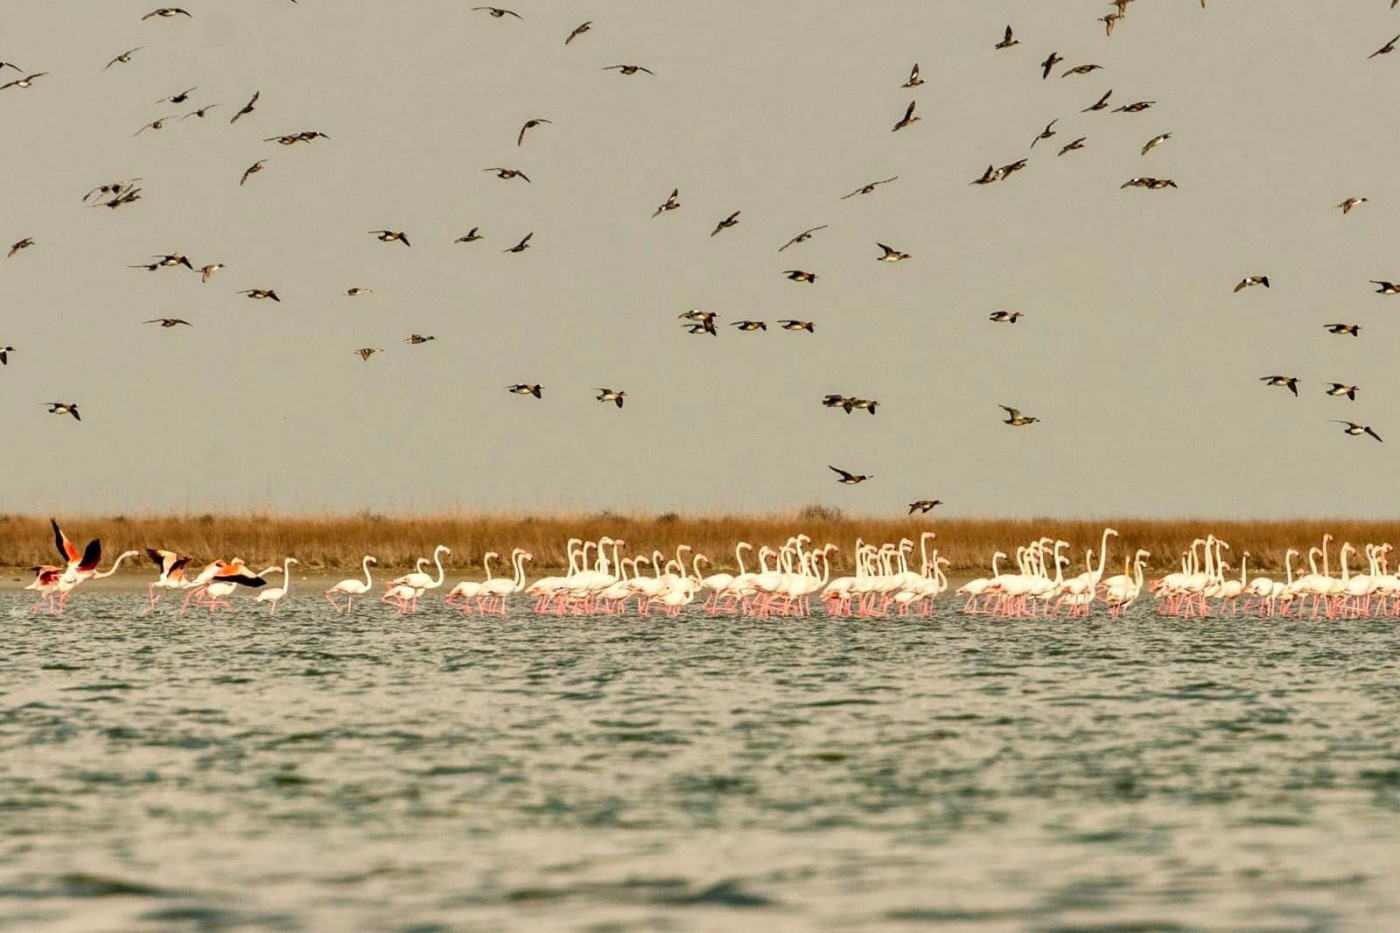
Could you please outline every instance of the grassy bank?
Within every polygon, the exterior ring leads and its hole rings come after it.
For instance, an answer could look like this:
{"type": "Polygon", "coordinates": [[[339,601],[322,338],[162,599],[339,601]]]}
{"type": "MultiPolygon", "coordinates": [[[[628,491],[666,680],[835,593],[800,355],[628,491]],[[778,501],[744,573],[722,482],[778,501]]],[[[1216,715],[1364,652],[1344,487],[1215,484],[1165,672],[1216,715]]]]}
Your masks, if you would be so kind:
{"type": "MultiPolygon", "coordinates": [[[[1082,567],[1085,548],[1097,548],[1105,521],[973,519],[854,518],[815,508],[792,514],[759,516],[495,515],[464,515],[443,517],[212,515],[184,516],[58,516],[62,528],[80,546],[98,536],[104,544],[104,568],[120,550],[161,547],[192,555],[198,562],[240,556],[256,567],[279,563],[285,555],[298,557],[303,572],[354,570],[365,552],[376,555],[382,568],[405,568],[443,543],[453,549],[447,564],[453,577],[479,573],[483,553],[491,549],[506,555],[517,545],[535,554],[530,577],[566,565],[566,539],[611,536],[628,541],[624,555],[648,554],[655,548],[672,555],[679,544],[689,544],[720,568],[733,569],[735,543],[741,540],[777,547],[801,531],[819,545],[832,541],[841,548],[832,572],[847,571],[856,538],[875,543],[915,539],[925,530],[937,531],[939,554],[952,560],[952,572],[965,576],[985,572],[995,550],[1010,552],[1042,535],[1070,541],[1074,572],[1082,567]]],[[[1332,563],[1341,540],[1360,545],[1400,540],[1400,521],[1311,520],[1245,521],[1106,519],[1121,535],[1110,547],[1111,566],[1119,568],[1131,548],[1144,547],[1153,553],[1151,569],[1173,568],[1192,539],[1212,531],[1233,546],[1226,559],[1237,568],[1242,551],[1251,551],[1250,568],[1281,570],[1286,548],[1303,550],[1320,543],[1324,533],[1333,533],[1332,563]]],[[[0,516],[0,566],[13,569],[54,562],[55,555],[47,516],[0,516]]],[[[142,573],[150,572],[145,560],[127,565],[142,573]]]]}

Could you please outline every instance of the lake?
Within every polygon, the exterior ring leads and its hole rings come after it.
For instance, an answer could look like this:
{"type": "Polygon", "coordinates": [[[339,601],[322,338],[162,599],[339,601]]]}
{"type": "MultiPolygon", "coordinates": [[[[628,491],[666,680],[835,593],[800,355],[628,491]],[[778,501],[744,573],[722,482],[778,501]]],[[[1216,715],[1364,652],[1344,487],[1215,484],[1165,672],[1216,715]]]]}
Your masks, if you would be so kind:
{"type": "Polygon", "coordinates": [[[460,617],[426,596],[423,613],[401,618],[376,603],[340,618],[304,586],[272,618],[245,599],[234,612],[142,615],[143,594],[79,592],[65,617],[29,616],[30,594],[1,593],[0,711],[0,930],[903,930],[922,925],[981,931],[1373,930],[1400,926],[1400,631],[1391,620],[1323,623],[1256,619],[1160,620],[1142,603],[1121,620],[1005,621],[962,617],[947,597],[935,618],[882,620],[663,618],[460,617]]]}

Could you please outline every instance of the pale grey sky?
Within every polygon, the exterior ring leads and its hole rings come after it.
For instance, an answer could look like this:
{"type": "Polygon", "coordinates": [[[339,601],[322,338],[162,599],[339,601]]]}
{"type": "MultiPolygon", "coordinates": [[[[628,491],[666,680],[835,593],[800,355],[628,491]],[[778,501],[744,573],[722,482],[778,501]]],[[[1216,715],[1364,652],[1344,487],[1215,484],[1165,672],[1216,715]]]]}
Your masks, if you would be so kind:
{"type": "Polygon", "coordinates": [[[0,264],[0,344],[19,348],[0,372],[0,415],[7,427],[0,509],[26,512],[245,509],[774,511],[819,502],[860,514],[894,513],[914,498],[941,497],[949,515],[1370,515],[1389,506],[1399,434],[1396,299],[1375,295],[1368,279],[1397,279],[1395,147],[1400,55],[1365,58],[1400,29],[1388,4],[1137,0],[1108,39],[1100,0],[757,4],[510,1],[522,21],[439,0],[184,0],[193,18],[140,20],[158,3],[9,0],[0,59],[50,75],[0,93],[7,152],[0,246],[32,235],[37,245],[0,264]],[[91,186],[140,175],[144,200],[112,212],[79,202],[91,186]],[[228,265],[206,285],[185,269],[129,270],[155,253],[228,265]],[[676,315],[695,306],[721,313],[719,339],[686,335],[676,315]],[[828,391],[879,398],[877,417],[822,409],[828,391]],[[990,187],[968,185],[987,166],[1030,156],[1026,170],[990,187]],[[1144,113],[1079,113],[1111,87],[1113,105],[1155,99],[1144,113]],[[132,136],[145,122],[217,102],[211,113],[132,136]],[[1372,424],[1388,444],[1345,436],[1331,417],[1372,424]],[[1179,190],[1119,190],[1135,175],[1175,178],[1179,190]],[[313,128],[331,138],[285,148],[263,138],[313,128]],[[1300,376],[1301,399],[1257,381],[1273,372],[1300,376]],[[1044,420],[1021,430],[1002,425],[1001,402],[1044,420]],[[876,477],[858,488],[837,485],[827,463],[876,477]],[[1321,394],[1332,380],[1363,386],[1356,403],[1321,394]],[[84,421],[46,414],[46,401],[78,401],[84,421]],[[815,336],[778,331],[781,316],[814,319],[815,336]],[[624,410],[592,400],[598,386],[627,389],[624,410]],[[876,240],[913,254],[904,263],[878,264],[876,240]],[[517,381],[544,383],[542,402],[504,392],[517,381]],[[406,230],[412,249],[367,235],[376,227],[406,230]],[[782,242],[817,223],[831,227],[779,255],[782,242]],[[1362,323],[1359,339],[1326,335],[1330,321],[1362,323]],[[1236,280],[1259,272],[1274,285],[1231,294],[1236,280]],[[867,197],[839,199],[859,184],[900,177],[867,197]],[[482,173],[497,164],[525,170],[532,184],[482,173]],[[738,334],[728,321],[768,319],[768,333],[738,334]],[[653,220],[652,211],[677,186],[683,207],[653,220]],[[236,294],[250,287],[275,287],[281,305],[236,294]],[[1027,312],[1014,327],[986,321],[999,308],[1027,312]],[[195,325],[166,331],[140,320],[181,316],[195,325]],[[537,116],[553,120],[515,146],[521,123],[537,116]],[[890,133],[912,97],[922,121],[890,133]],[[258,89],[257,110],[231,127],[229,117],[258,89]],[[1045,81],[1038,65],[1052,49],[1066,58],[1045,81]],[[815,286],[786,281],[789,267],[818,272],[815,286]],[[1346,217],[1333,206],[1352,194],[1371,199],[1346,217]],[[601,70],[617,63],[645,64],[656,76],[601,70]],[[1104,70],[1061,79],[1064,68],[1090,61],[1104,70]],[[737,209],[740,224],[711,239],[716,222],[737,209]],[[239,188],[242,170],[263,157],[267,168],[239,188]],[[1173,138],[1144,157],[1141,144],[1162,131],[1173,138]],[[566,48],[562,39],[584,19],[594,27],[566,48]],[[1022,44],[993,49],[1009,22],[1022,44]],[[927,84],[900,89],[916,60],[927,84]],[[1082,134],[1086,148],[1057,158],[1058,147],[1082,134]],[[197,84],[183,105],[152,103],[197,84]],[[415,348],[400,341],[413,331],[438,338],[415,348]],[[1053,118],[1059,135],[1028,147],[1053,118]],[[531,250],[501,252],[532,230],[531,250]],[[452,244],[473,225],[486,240],[452,244]],[[102,65],[136,45],[130,64],[102,65]],[[366,363],[352,350],[385,347],[366,363]]]}

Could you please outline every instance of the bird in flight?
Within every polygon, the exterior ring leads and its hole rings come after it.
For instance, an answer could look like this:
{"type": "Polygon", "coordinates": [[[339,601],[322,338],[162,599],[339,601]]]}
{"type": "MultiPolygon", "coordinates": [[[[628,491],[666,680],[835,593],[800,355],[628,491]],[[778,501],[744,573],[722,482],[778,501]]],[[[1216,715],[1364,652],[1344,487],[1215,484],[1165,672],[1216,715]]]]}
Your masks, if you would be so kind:
{"type": "Polygon", "coordinates": [[[34,245],[36,241],[31,237],[26,237],[11,245],[7,254],[7,258],[13,257],[17,253],[34,245]]]}
{"type": "Polygon", "coordinates": [[[992,322],[1015,324],[1020,318],[1024,316],[1024,312],[1000,310],[991,313],[988,319],[992,322]]]}
{"type": "Polygon", "coordinates": [[[1025,426],[1040,421],[1037,417],[1024,416],[1019,409],[1003,405],[998,406],[1008,413],[1008,418],[1003,421],[1003,423],[1014,426],[1025,426]]]}
{"type": "Polygon", "coordinates": [[[533,236],[533,232],[530,232],[520,241],[515,245],[503,251],[513,253],[519,253],[528,249],[530,245],[529,241],[533,236]]]}
{"type": "Polygon", "coordinates": [[[1137,113],[1148,109],[1156,103],[1155,101],[1145,101],[1138,101],[1115,108],[1112,112],[1137,113]]]}
{"type": "Polygon", "coordinates": [[[364,361],[368,361],[371,356],[378,352],[383,352],[383,348],[366,347],[354,350],[353,353],[359,356],[364,361]]]}
{"type": "Polygon", "coordinates": [[[926,82],[920,76],[920,70],[917,61],[913,66],[908,79],[901,87],[904,88],[913,88],[921,85],[926,82]]]}
{"type": "Polygon", "coordinates": [[[1051,71],[1055,65],[1064,60],[1058,53],[1052,51],[1040,65],[1042,72],[1042,80],[1047,79],[1051,71]]]}
{"type": "Polygon", "coordinates": [[[1020,40],[1014,37],[1013,29],[1011,25],[1006,25],[1003,38],[993,47],[996,49],[1004,49],[1019,44],[1020,40]]]}
{"type": "Polygon", "coordinates": [[[319,131],[303,131],[293,134],[288,134],[265,138],[264,141],[274,141],[285,146],[289,146],[299,142],[311,142],[318,138],[324,138],[329,139],[329,136],[319,131]]]}
{"type": "Polygon", "coordinates": [[[1058,117],[1046,125],[1044,129],[1033,139],[1030,148],[1033,148],[1038,141],[1048,139],[1056,135],[1056,131],[1053,128],[1058,121],[1058,117]]]}
{"type": "Polygon", "coordinates": [[[501,167],[492,167],[481,170],[485,172],[495,173],[498,179],[508,180],[519,177],[528,183],[531,181],[524,172],[519,170],[501,167]]]}
{"type": "Polygon", "coordinates": [[[116,56],[105,65],[103,69],[104,72],[115,64],[120,63],[125,64],[130,63],[132,55],[136,52],[142,50],[145,46],[140,46],[128,50],[116,56]]]}
{"type": "Polygon", "coordinates": [[[519,14],[512,10],[487,6],[472,7],[473,11],[486,11],[494,18],[500,19],[507,15],[511,15],[519,19],[523,19],[519,14]]]}
{"type": "Polygon", "coordinates": [[[147,129],[159,130],[163,128],[165,122],[174,118],[175,115],[168,115],[157,119],[143,126],[134,133],[133,136],[138,135],[147,129]]]}
{"type": "Polygon", "coordinates": [[[162,266],[172,266],[183,265],[189,270],[194,271],[194,267],[186,255],[175,253],[177,254],[157,254],[152,257],[158,260],[157,265],[162,266]]]}
{"type": "Polygon", "coordinates": [[[205,106],[199,109],[185,114],[180,118],[182,121],[190,117],[197,117],[202,119],[208,111],[221,104],[213,103],[205,106]]]}
{"type": "Polygon", "coordinates": [[[1369,198],[1363,197],[1349,197],[1336,206],[1342,210],[1344,214],[1348,213],[1359,204],[1367,202],[1369,198]]]}
{"type": "Polygon", "coordinates": [[[256,162],[247,168],[243,174],[240,181],[240,186],[244,185],[250,176],[263,170],[263,167],[267,159],[261,159],[256,162]]]}
{"type": "Polygon", "coordinates": [[[1380,48],[1366,57],[1373,58],[1379,55],[1388,54],[1394,51],[1397,42],[1400,42],[1400,35],[1397,35],[1380,48]]]}
{"type": "Polygon", "coordinates": [[[873,417],[876,413],[876,409],[881,403],[879,400],[858,398],[847,398],[843,406],[848,413],[859,408],[865,410],[873,417]]]}
{"type": "Polygon", "coordinates": [[[917,101],[911,100],[908,105],[904,115],[893,127],[891,132],[900,130],[922,119],[914,113],[917,101]]]}
{"type": "Polygon", "coordinates": [[[830,408],[844,408],[848,415],[851,411],[850,399],[843,395],[833,393],[825,395],[822,400],[822,406],[830,408]]]}
{"type": "Polygon", "coordinates": [[[1297,397],[1298,393],[1297,385],[1299,381],[1298,377],[1294,377],[1281,375],[1270,375],[1272,376],[1260,377],[1260,380],[1269,386],[1283,387],[1288,389],[1297,397]]]}
{"type": "Polygon", "coordinates": [[[652,216],[655,217],[665,212],[674,210],[680,207],[681,203],[678,199],[678,188],[675,188],[669,196],[656,210],[652,216]]]}
{"type": "Polygon", "coordinates": [[[767,331],[767,325],[765,321],[749,320],[732,321],[730,326],[738,327],[741,332],[751,332],[760,330],[767,331]]]}
{"type": "Polygon", "coordinates": [[[164,328],[172,328],[178,325],[183,325],[192,326],[188,321],[176,318],[159,318],[141,322],[146,324],[155,323],[159,324],[164,328]]]}
{"type": "Polygon", "coordinates": [[[908,504],[908,514],[912,515],[916,512],[923,514],[930,512],[935,507],[942,504],[942,500],[932,499],[922,499],[908,504]]]}
{"type": "Polygon", "coordinates": [[[27,89],[31,87],[33,81],[37,78],[49,74],[47,72],[33,73],[0,86],[0,91],[12,87],[17,87],[21,89],[27,89]]]}
{"type": "Polygon", "coordinates": [[[1104,93],[1100,99],[1094,104],[1080,111],[1081,113],[1102,110],[1107,108],[1107,104],[1113,92],[1111,89],[1104,93]]]}
{"type": "Polygon", "coordinates": [[[737,218],[742,211],[735,211],[720,221],[710,235],[712,237],[724,230],[734,226],[739,222],[737,218]]]}
{"type": "Polygon", "coordinates": [[[1354,337],[1359,336],[1360,324],[1355,324],[1334,323],[1323,326],[1330,334],[1337,335],[1349,335],[1354,337]]]}
{"type": "Polygon", "coordinates": [[[905,259],[911,258],[911,255],[893,248],[887,245],[877,242],[877,245],[883,252],[882,256],[877,257],[877,261],[889,263],[899,262],[905,259]]]}
{"type": "Polygon", "coordinates": [[[212,263],[204,266],[197,270],[201,276],[201,284],[207,283],[214,273],[223,268],[225,264],[219,263],[212,263]]]}
{"type": "Polygon", "coordinates": [[[1098,19],[1105,23],[1106,35],[1110,37],[1117,22],[1125,16],[1120,12],[1115,12],[1104,15],[1098,19]]]}
{"type": "Polygon", "coordinates": [[[701,309],[691,309],[677,316],[681,319],[702,323],[712,323],[718,316],[717,312],[701,309]]]}
{"type": "Polygon", "coordinates": [[[15,347],[6,345],[8,346],[0,346],[0,365],[8,365],[8,354],[16,351],[15,347]]]}
{"type": "Polygon", "coordinates": [[[531,395],[538,399],[542,398],[542,384],[528,384],[522,383],[512,385],[507,387],[508,391],[520,395],[531,395]]]}
{"type": "Polygon", "coordinates": [[[234,114],[230,121],[231,124],[236,122],[241,117],[254,111],[255,105],[260,96],[260,91],[256,91],[251,98],[241,109],[234,114]]]}
{"type": "MultiPolygon", "coordinates": [[[[894,176],[885,179],[868,183],[859,187],[848,194],[840,197],[840,199],[848,199],[857,195],[863,195],[872,193],[877,186],[889,183],[897,180],[898,176],[894,176]]],[[[813,228],[817,230],[823,228],[813,228]]]]}
{"type": "Polygon", "coordinates": [[[78,411],[78,403],[47,402],[49,409],[49,413],[61,415],[67,414],[72,416],[76,420],[82,420],[78,411]]]}
{"type": "Polygon", "coordinates": [[[1400,293],[1400,284],[1385,281],[1375,280],[1369,280],[1374,284],[1378,285],[1377,293],[1387,295],[1392,295],[1400,293]]]}
{"type": "Polygon", "coordinates": [[[1345,396],[1350,400],[1355,401],[1357,391],[1359,391],[1359,386],[1332,382],[1325,391],[1328,396],[1345,396]]]}
{"type": "Polygon", "coordinates": [[[467,233],[462,236],[457,238],[453,243],[469,243],[485,238],[479,232],[479,227],[474,225],[467,233]]]}
{"type": "Polygon", "coordinates": [[[814,322],[795,319],[783,319],[778,321],[784,330],[795,331],[803,331],[814,334],[814,322]]]}
{"type": "Polygon", "coordinates": [[[625,390],[613,390],[606,388],[600,388],[596,390],[600,393],[595,399],[600,402],[606,402],[610,401],[614,402],[619,409],[623,407],[624,401],[626,394],[625,390]]]}
{"type": "Polygon", "coordinates": [[[1079,137],[1062,147],[1058,152],[1057,157],[1072,151],[1076,151],[1084,148],[1084,143],[1087,137],[1079,137]]]}
{"type": "Polygon", "coordinates": [[[179,104],[185,102],[193,90],[197,89],[197,85],[171,96],[163,98],[154,103],[163,103],[167,102],[175,104],[179,104]]]}
{"type": "Polygon", "coordinates": [[[873,478],[873,475],[861,474],[855,474],[845,470],[829,465],[829,469],[837,473],[839,476],[838,482],[848,485],[857,485],[865,481],[873,478]]]}
{"type": "Polygon", "coordinates": [[[260,300],[265,299],[270,299],[276,302],[280,303],[280,298],[273,289],[252,288],[238,292],[254,299],[260,300]]]}
{"type": "Polygon", "coordinates": [[[1141,155],[1145,155],[1153,149],[1172,137],[1170,133],[1162,133],[1147,141],[1141,149],[1141,155]]]}
{"type": "Polygon", "coordinates": [[[686,326],[687,333],[692,335],[707,334],[718,337],[718,333],[713,320],[706,320],[686,326]]]}
{"type": "Polygon", "coordinates": [[[786,270],[782,273],[790,280],[796,282],[800,282],[812,284],[816,281],[817,275],[813,273],[802,270],[786,270]]]}
{"type": "Polygon", "coordinates": [[[408,240],[404,231],[394,231],[386,229],[369,231],[370,234],[375,236],[379,241],[388,243],[397,241],[402,243],[407,247],[411,247],[411,243],[408,240]]]}
{"type": "Polygon", "coordinates": [[[552,121],[544,118],[532,118],[525,122],[519,132],[517,143],[518,148],[523,142],[523,137],[527,131],[542,124],[552,124],[552,121]]]}
{"type": "Polygon", "coordinates": [[[780,252],[793,245],[805,242],[810,239],[815,232],[825,229],[830,225],[824,225],[826,224],[810,228],[793,237],[777,250],[780,252]]]}
{"type": "Polygon", "coordinates": [[[402,341],[412,345],[418,345],[436,339],[432,334],[426,336],[414,333],[402,341]]]}
{"type": "Polygon", "coordinates": [[[373,292],[373,289],[368,287],[353,286],[347,289],[346,294],[347,296],[354,297],[373,292]]]}
{"type": "Polygon", "coordinates": [[[1346,425],[1343,432],[1352,436],[1358,436],[1365,434],[1370,436],[1379,442],[1383,442],[1377,433],[1368,425],[1362,425],[1348,421],[1340,421],[1334,419],[1334,423],[1340,423],[1346,425]]]}
{"type": "Polygon", "coordinates": [[[183,15],[187,17],[192,18],[191,14],[182,8],[167,8],[163,7],[154,10],[144,15],[141,19],[144,21],[154,17],[165,18],[171,18],[178,15],[183,15]]]}
{"type": "Polygon", "coordinates": [[[619,65],[607,66],[601,70],[619,70],[620,74],[625,75],[633,75],[640,71],[655,76],[654,72],[644,66],[632,64],[617,64],[619,65]]]}
{"type": "Polygon", "coordinates": [[[1120,185],[1120,189],[1131,187],[1137,187],[1146,188],[1150,190],[1157,190],[1167,187],[1177,187],[1174,181],[1167,179],[1160,179],[1148,176],[1141,176],[1132,178],[1120,185]]]}
{"type": "Polygon", "coordinates": [[[574,39],[590,30],[592,21],[586,21],[574,29],[565,40],[564,44],[566,45],[572,42],[574,39]]]}
{"type": "Polygon", "coordinates": [[[1083,64],[1068,69],[1061,74],[1062,78],[1070,76],[1090,73],[1095,70],[1100,70],[1103,66],[1096,64],[1083,64]]]}
{"type": "Polygon", "coordinates": [[[1237,293],[1245,288],[1258,285],[1262,285],[1266,288],[1270,288],[1270,283],[1268,275],[1252,275],[1244,278],[1234,287],[1233,292],[1237,293]]]}

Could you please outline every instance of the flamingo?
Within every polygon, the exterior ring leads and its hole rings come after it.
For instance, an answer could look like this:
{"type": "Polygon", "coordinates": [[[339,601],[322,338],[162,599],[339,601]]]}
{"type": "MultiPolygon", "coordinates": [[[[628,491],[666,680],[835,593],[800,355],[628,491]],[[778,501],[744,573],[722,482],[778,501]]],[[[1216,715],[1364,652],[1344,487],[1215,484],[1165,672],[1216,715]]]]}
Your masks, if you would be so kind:
{"type": "Polygon", "coordinates": [[[145,553],[160,570],[159,578],[148,585],[149,607],[148,611],[153,611],[160,597],[156,589],[180,589],[190,586],[184,576],[185,569],[191,559],[189,556],[181,556],[172,551],[148,548],[145,553]]]}
{"type": "MultiPolygon", "coordinates": [[[[445,598],[446,605],[461,609],[464,614],[471,614],[471,601],[479,595],[484,582],[478,581],[462,581],[455,585],[449,592],[445,598]]],[[[483,563],[487,583],[493,579],[490,567],[490,561],[501,556],[496,552],[485,552],[483,563]]]]}
{"type": "Polygon", "coordinates": [[[377,559],[370,555],[365,555],[362,560],[363,582],[356,578],[351,578],[343,580],[333,586],[324,593],[325,598],[339,612],[349,613],[353,607],[353,596],[358,595],[363,595],[371,590],[372,584],[369,568],[369,564],[373,563],[377,564],[377,559]],[[343,610],[334,600],[332,593],[346,593],[347,601],[343,610]]]}
{"type": "Polygon", "coordinates": [[[287,596],[290,590],[290,577],[289,568],[291,564],[299,562],[296,558],[286,557],[282,569],[284,582],[282,587],[269,587],[260,591],[256,597],[256,601],[262,603],[269,603],[271,607],[270,616],[275,616],[277,607],[281,600],[287,596]]]}
{"type": "MultiPolygon", "coordinates": [[[[208,608],[211,613],[240,585],[258,588],[266,585],[265,572],[254,574],[246,567],[242,558],[235,558],[231,561],[218,560],[206,566],[189,585],[189,589],[181,608],[181,615],[185,612],[191,599],[208,608]]],[[[230,605],[224,602],[226,608],[230,605]]]]}
{"type": "MultiPolygon", "coordinates": [[[[444,581],[444,569],[441,562],[441,554],[451,554],[451,549],[445,545],[440,544],[435,547],[433,554],[433,561],[437,567],[437,575],[436,580],[420,569],[391,581],[389,587],[409,586],[415,590],[415,595],[409,600],[413,610],[416,611],[418,596],[427,589],[435,589],[441,587],[444,581]]],[[[420,561],[419,567],[427,561],[420,561]]]]}
{"type": "Polygon", "coordinates": [[[72,592],[78,585],[89,580],[104,578],[115,574],[125,560],[129,558],[139,556],[141,552],[134,550],[128,550],[119,555],[112,565],[107,571],[97,572],[95,564],[90,567],[80,565],[71,576],[67,574],[60,578],[57,590],[58,596],[58,609],[61,614],[66,607],[66,603],[72,592]]]}
{"type": "Polygon", "coordinates": [[[478,596],[478,607],[483,613],[488,611],[487,607],[493,599],[496,603],[490,611],[504,616],[507,611],[507,601],[509,596],[524,589],[524,562],[533,559],[533,555],[521,548],[515,548],[512,552],[513,577],[509,579],[502,577],[482,583],[478,596]]]}

